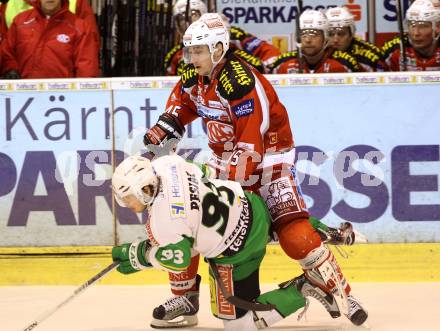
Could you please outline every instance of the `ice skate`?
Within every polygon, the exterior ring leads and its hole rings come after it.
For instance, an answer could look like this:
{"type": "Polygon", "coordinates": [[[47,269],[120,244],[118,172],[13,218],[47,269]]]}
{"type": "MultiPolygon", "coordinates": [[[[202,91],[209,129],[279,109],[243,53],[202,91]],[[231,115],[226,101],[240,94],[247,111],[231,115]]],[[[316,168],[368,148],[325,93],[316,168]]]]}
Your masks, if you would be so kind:
{"type": "Polygon", "coordinates": [[[197,290],[188,292],[183,295],[171,298],[161,305],[155,308],[153,312],[153,319],[150,325],[153,328],[161,329],[190,327],[198,324],[197,313],[199,309],[199,288],[201,277],[197,274],[197,290]]]}
{"type": "MultiPolygon", "coordinates": [[[[321,289],[317,286],[313,284],[303,274],[289,281],[283,283],[279,285],[282,288],[289,286],[293,283],[297,289],[305,298],[312,297],[318,300],[325,308],[328,312],[332,318],[337,318],[341,316],[341,314],[337,304],[332,295],[326,293],[321,289]]],[[[304,315],[308,308],[308,301],[306,306],[301,314],[300,313],[299,319],[304,315]]]]}
{"type": "Polygon", "coordinates": [[[348,222],[341,223],[339,228],[328,227],[328,230],[319,229],[319,233],[323,242],[328,244],[337,245],[352,245],[355,243],[364,243],[368,242],[366,236],[355,230],[353,228],[352,224],[348,222]]]}
{"type": "Polygon", "coordinates": [[[358,326],[363,324],[366,320],[368,318],[368,314],[366,310],[361,306],[357,299],[352,296],[353,295],[348,295],[349,310],[347,315],[346,316],[353,324],[358,326]]]}

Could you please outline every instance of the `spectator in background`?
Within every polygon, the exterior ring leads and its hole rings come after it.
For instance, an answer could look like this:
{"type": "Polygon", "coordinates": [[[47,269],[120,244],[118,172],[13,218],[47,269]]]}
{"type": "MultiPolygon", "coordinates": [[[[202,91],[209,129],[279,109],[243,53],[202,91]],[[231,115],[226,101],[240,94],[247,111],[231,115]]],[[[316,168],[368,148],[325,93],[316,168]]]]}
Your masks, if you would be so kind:
{"type": "MultiPolygon", "coordinates": [[[[281,53],[276,47],[267,42],[260,39],[255,36],[248,33],[237,27],[231,27],[226,17],[221,15],[225,24],[226,24],[230,33],[231,49],[234,49],[234,54],[255,68],[260,72],[265,72],[268,65],[272,64],[281,53]]],[[[173,15],[176,21],[180,42],[168,52],[164,60],[165,71],[166,75],[179,75],[183,72],[185,65],[183,59],[183,45],[181,37],[190,23],[194,22],[200,18],[203,14],[207,13],[206,5],[200,0],[190,0],[190,12],[189,14],[190,22],[185,22],[185,17],[187,0],[178,0],[173,8],[173,15]]]]}
{"type": "Polygon", "coordinates": [[[406,14],[406,18],[408,26],[408,33],[404,41],[406,61],[406,69],[402,64],[402,57],[400,46],[401,38],[397,37],[385,43],[383,47],[383,51],[385,56],[385,61],[389,71],[424,71],[440,70],[440,46],[439,42],[440,30],[440,1],[416,0],[410,7],[406,14]]]}
{"type": "Polygon", "coordinates": [[[334,7],[327,10],[326,15],[329,22],[329,29],[328,33],[331,46],[338,50],[346,52],[353,56],[357,60],[363,71],[373,72],[380,71],[384,71],[383,53],[381,49],[355,35],[356,29],[354,17],[345,7],[334,7]]]}
{"type": "Polygon", "coordinates": [[[6,79],[32,78],[61,78],[84,77],[95,77],[99,76],[98,55],[93,34],[89,25],[69,11],[67,0],[39,0],[33,3],[34,8],[17,15],[13,21],[5,39],[2,44],[2,50],[3,60],[2,73],[6,79]]]}
{"type": "Polygon", "coordinates": [[[346,52],[340,51],[328,46],[329,45],[328,36],[328,20],[323,12],[312,10],[306,10],[300,17],[300,32],[302,56],[299,59],[297,51],[293,51],[284,53],[278,57],[272,67],[272,73],[284,74],[295,73],[299,73],[301,68],[303,73],[336,73],[355,72],[360,71],[360,67],[355,58],[346,52]]]}
{"type": "MultiPolygon", "coordinates": [[[[279,49],[273,45],[245,31],[238,27],[230,26],[230,41],[231,47],[246,51],[248,53],[261,60],[263,64],[264,68],[268,68],[271,64],[272,65],[281,53],[279,49]]],[[[269,71],[269,68],[264,71],[269,71]]],[[[227,24],[229,28],[229,23],[227,23],[227,24]]]]}
{"type": "MultiPolygon", "coordinates": [[[[4,39],[7,31],[12,24],[14,17],[23,12],[33,8],[33,5],[39,0],[8,0],[1,4],[0,11],[1,18],[0,23],[0,38],[4,39]]],[[[89,25],[93,32],[97,50],[99,53],[99,31],[94,13],[88,1],[89,0],[69,0],[69,10],[74,14],[85,21],[85,23],[89,25]]]]}
{"type": "Polygon", "coordinates": [[[207,8],[203,1],[199,0],[190,0],[190,4],[188,16],[189,22],[186,21],[186,14],[187,0],[178,0],[173,7],[173,16],[176,24],[179,43],[173,47],[166,55],[164,59],[164,64],[165,74],[171,76],[179,75],[183,72],[185,65],[183,59],[183,48],[182,37],[189,24],[199,19],[203,14],[207,13],[207,8]]]}

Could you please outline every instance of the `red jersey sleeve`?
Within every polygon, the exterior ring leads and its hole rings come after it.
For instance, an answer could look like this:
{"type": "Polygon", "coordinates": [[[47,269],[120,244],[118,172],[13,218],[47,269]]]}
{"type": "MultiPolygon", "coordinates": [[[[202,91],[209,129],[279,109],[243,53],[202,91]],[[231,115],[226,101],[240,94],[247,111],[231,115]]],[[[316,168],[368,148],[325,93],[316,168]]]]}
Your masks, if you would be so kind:
{"type": "Polygon", "coordinates": [[[189,93],[185,92],[183,84],[181,79],[173,89],[167,101],[166,106],[166,112],[170,113],[178,118],[183,125],[186,125],[196,119],[198,116],[194,102],[191,101],[189,93]]]}

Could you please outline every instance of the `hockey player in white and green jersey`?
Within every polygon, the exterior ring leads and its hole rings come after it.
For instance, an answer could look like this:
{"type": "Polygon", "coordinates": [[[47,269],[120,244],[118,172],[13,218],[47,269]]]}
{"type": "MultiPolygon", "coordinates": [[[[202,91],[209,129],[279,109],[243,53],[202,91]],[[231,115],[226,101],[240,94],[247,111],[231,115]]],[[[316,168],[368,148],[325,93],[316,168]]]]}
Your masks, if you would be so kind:
{"type": "MultiPolygon", "coordinates": [[[[127,274],[153,267],[178,273],[184,271],[190,264],[191,256],[198,253],[213,262],[221,276],[221,282],[210,269],[211,305],[213,314],[224,321],[225,330],[257,330],[271,325],[305,306],[306,301],[301,293],[306,288],[316,294],[330,313],[340,314],[333,298],[318,290],[304,277],[300,277],[280,288],[261,295],[259,285],[259,268],[265,253],[271,221],[266,205],[260,197],[250,192],[244,191],[240,185],[235,182],[208,178],[200,168],[176,155],[161,157],[151,162],[147,159],[139,156],[131,156],[124,160],[116,169],[112,179],[112,186],[118,204],[138,212],[148,211],[146,230],[147,239],[140,242],[130,243],[114,247],[112,251],[113,260],[120,263],[117,269],[120,273],[127,274]],[[276,309],[253,312],[235,306],[228,302],[220,289],[222,284],[234,296],[246,301],[275,305],[276,309]]],[[[179,296],[177,300],[186,300],[184,306],[188,315],[194,315],[199,308],[189,297],[179,296]]],[[[176,307],[182,307],[180,302],[176,307]]]]}

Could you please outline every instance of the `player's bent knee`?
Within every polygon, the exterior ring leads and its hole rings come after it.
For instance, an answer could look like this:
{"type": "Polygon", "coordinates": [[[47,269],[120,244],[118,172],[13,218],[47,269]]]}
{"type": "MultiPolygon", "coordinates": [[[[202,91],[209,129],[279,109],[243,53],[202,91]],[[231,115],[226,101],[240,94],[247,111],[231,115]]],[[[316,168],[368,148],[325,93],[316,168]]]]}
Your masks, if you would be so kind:
{"type": "Polygon", "coordinates": [[[300,218],[284,224],[276,231],[279,238],[279,243],[286,254],[293,259],[297,260],[302,259],[312,250],[320,246],[321,242],[319,234],[315,231],[306,218],[300,218]]]}

